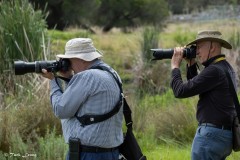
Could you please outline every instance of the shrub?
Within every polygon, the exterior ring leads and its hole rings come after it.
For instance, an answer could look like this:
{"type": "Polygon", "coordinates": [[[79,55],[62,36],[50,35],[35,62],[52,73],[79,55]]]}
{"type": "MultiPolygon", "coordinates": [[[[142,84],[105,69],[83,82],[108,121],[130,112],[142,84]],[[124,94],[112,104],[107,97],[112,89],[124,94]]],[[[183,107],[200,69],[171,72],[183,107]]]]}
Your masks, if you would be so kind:
{"type": "Polygon", "coordinates": [[[143,33],[142,37],[143,35],[143,40],[141,46],[142,51],[141,52],[142,60],[145,66],[146,65],[151,65],[152,53],[153,52],[149,49],[158,48],[159,36],[159,30],[155,28],[149,27],[148,27],[144,29],[143,33]]]}
{"type": "Polygon", "coordinates": [[[170,107],[166,110],[163,110],[157,113],[154,117],[156,119],[152,119],[153,122],[154,120],[158,122],[156,128],[156,138],[161,141],[168,143],[170,139],[173,142],[182,143],[191,142],[194,136],[197,126],[197,122],[195,116],[195,106],[185,106],[184,104],[181,104],[170,107]]]}
{"type": "Polygon", "coordinates": [[[239,45],[240,47],[240,30],[237,30],[235,31],[230,34],[229,41],[233,48],[236,49],[240,48],[239,45]]]}
{"type": "MultiPolygon", "coordinates": [[[[157,76],[158,77],[152,69],[154,64],[151,60],[153,58],[152,56],[152,52],[150,49],[154,48],[158,48],[159,34],[159,30],[155,29],[157,28],[148,27],[146,28],[145,28],[142,35],[141,52],[141,56],[138,61],[135,68],[136,72],[135,76],[136,90],[137,96],[140,98],[144,96],[144,93],[148,93],[155,94],[158,90],[157,84],[156,84],[158,80],[156,81],[155,81],[157,76]]],[[[161,70],[161,66],[157,66],[159,67],[158,70],[161,70]]]]}
{"type": "Polygon", "coordinates": [[[38,139],[39,149],[37,153],[37,155],[38,159],[47,160],[54,160],[52,159],[59,160],[64,159],[65,156],[66,158],[67,149],[68,151],[68,146],[64,141],[62,136],[58,136],[56,133],[55,129],[54,129],[51,131],[47,130],[45,137],[39,137],[38,139]]]}
{"type": "Polygon", "coordinates": [[[169,89],[166,92],[160,95],[152,96],[146,96],[146,98],[143,98],[139,105],[134,105],[133,109],[134,117],[134,126],[137,131],[147,132],[149,134],[154,136],[159,142],[170,143],[170,142],[175,143],[180,143],[191,142],[193,138],[197,126],[197,122],[195,116],[196,112],[195,107],[197,103],[197,97],[185,99],[176,99],[169,89]]]}
{"type": "Polygon", "coordinates": [[[36,75],[31,78],[38,80],[27,81],[28,86],[16,85],[18,90],[17,95],[9,95],[5,97],[5,101],[6,105],[0,111],[0,125],[1,129],[0,134],[0,150],[7,152],[11,151],[13,148],[15,152],[16,151],[24,149],[24,145],[30,146],[29,149],[36,147],[36,141],[39,136],[45,136],[47,128],[56,128],[56,133],[59,134],[61,133],[61,127],[58,119],[56,118],[51,110],[49,99],[48,82],[47,80],[40,79],[40,75],[36,75]],[[18,134],[16,139],[15,133],[18,134]],[[34,88],[31,86],[36,86],[34,88]],[[15,139],[18,141],[13,141],[15,139]]]}
{"type": "Polygon", "coordinates": [[[13,61],[19,59],[23,59],[27,61],[31,61],[44,58],[42,55],[43,51],[42,47],[45,42],[44,41],[46,25],[43,14],[39,11],[35,12],[33,8],[27,0],[4,0],[0,2],[0,43],[0,74],[2,74],[0,81],[1,82],[0,86],[0,90],[11,89],[14,83],[12,75],[14,74],[12,68],[13,61]]]}
{"type": "MultiPolygon", "coordinates": [[[[184,31],[180,29],[179,28],[178,32],[177,32],[173,34],[173,38],[176,43],[181,46],[184,46],[188,44],[186,43],[188,43],[192,40],[194,39],[196,34],[194,33],[192,33],[188,31],[184,31]]],[[[176,45],[175,47],[177,47],[176,45]]]]}

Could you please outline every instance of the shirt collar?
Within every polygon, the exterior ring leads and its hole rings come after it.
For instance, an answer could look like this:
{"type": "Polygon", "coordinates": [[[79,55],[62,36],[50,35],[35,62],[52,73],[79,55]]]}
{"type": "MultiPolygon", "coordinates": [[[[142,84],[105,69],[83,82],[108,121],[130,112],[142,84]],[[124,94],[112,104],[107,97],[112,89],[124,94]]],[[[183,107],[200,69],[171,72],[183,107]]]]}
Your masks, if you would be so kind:
{"type": "Polygon", "coordinates": [[[96,59],[91,65],[89,65],[88,69],[92,68],[93,67],[98,66],[104,62],[100,59],[96,59]]]}
{"type": "Polygon", "coordinates": [[[214,57],[213,57],[202,63],[202,66],[203,64],[206,68],[207,67],[211,64],[217,59],[221,57],[224,57],[225,59],[225,55],[224,55],[220,54],[222,55],[218,55],[214,57]]]}

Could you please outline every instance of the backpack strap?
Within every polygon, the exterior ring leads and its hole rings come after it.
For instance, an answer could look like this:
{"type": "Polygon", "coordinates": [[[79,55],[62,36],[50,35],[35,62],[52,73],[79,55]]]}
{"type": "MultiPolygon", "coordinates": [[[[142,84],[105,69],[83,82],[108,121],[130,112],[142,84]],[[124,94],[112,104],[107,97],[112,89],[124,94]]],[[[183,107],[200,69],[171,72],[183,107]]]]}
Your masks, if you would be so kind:
{"type": "Polygon", "coordinates": [[[75,116],[81,124],[83,126],[89,125],[100,122],[104,121],[108,119],[117,113],[118,113],[122,105],[122,100],[120,100],[114,108],[109,112],[105,114],[101,115],[84,115],[80,117],[79,117],[75,115],[75,116]]]}
{"type": "Polygon", "coordinates": [[[233,101],[235,105],[235,107],[237,114],[238,119],[240,119],[240,106],[236,91],[231,77],[228,71],[225,67],[223,68],[220,67],[216,65],[215,67],[218,68],[224,72],[227,77],[229,85],[229,89],[233,99],[233,101]]]}
{"type": "Polygon", "coordinates": [[[124,97],[123,95],[122,86],[119,80],[114,73],[109,70],[110,69],[104,66],[95,66],[97,67],[92,67],[89,69],[100,69],[109,72],[113,77],[117,83],[120,89],[121,94],[120,95],[120,99],[119,101],[113,109],[107,113],[100,115],[84,115],[80,117],[76,115],[78,114],[76,112],[75,116],[82,125],[82,126],[89,125],[96,123],[98,123],[106,120],[110,118],[114,115],[119,112],[120,109],[123,104],[124,100],[123,102],[124,97]]]}
{"type": "MultiPolygon", "coordinates": [[[[126,125],[126,126],[128,129],[132,129],[132,122],[133,124],[131,113],[132,115],[132,112],[123,94],[123,92],[122,85],[116,75],[115,75],[109,70],[110,69],[104,66],[97,66],[90,69],[100,69],[108,72],[111,73],[119,86],[121,93],[120,102],[121,100],[121,105],[123,105],[123,112],[126,125]]],[[[118,110],[119,112],[120,107],[118,110]]],[[[115,107],[116,109],[116,106],[115,107]]]]}

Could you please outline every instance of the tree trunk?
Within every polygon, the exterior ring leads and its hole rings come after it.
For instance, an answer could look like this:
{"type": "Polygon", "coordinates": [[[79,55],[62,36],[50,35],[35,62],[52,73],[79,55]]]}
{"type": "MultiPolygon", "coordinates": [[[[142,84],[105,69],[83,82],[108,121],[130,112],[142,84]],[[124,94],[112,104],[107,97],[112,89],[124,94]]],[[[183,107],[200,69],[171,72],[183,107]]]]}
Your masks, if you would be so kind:
{"type": "Polygon", "coordinates": [[[111,22],[109,23],[103,27],[103,32],[109,32],[114,26],[114,22],[111,22]]]}

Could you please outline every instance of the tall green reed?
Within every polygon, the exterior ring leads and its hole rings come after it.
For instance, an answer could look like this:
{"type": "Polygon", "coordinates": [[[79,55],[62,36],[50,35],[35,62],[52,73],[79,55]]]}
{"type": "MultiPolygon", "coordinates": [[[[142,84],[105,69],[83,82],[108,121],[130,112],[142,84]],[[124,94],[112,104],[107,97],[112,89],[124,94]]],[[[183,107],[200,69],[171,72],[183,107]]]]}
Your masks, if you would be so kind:
{"type": "Polygon", "coordinates": [[[229,38],[229,41],[233,48],[238,49],[240,48],[240,30],[234,30],[236,31],[232,32],[229,38]]]}
{"type": "Polygon", "coordinates": [[[137,97],[141,99],[144,95],[144,93],[154,93],[155,91],[156,86],[155,82],[152,77],[154,76],[154,72],[153,74],[152,69],[153,64],[151,60],[152,58],[152,51],[149,49],[153,48],[157,48],[158,47],[159,35],[159,30],[153,27],[145,27],[142,34],[141,49],[141,56],[140,56],[136,65],[135,83],[136,85],[136,93],[137,97]]]}
{"type": "Polygon", "coordinates": [[[0,103],[0,125],[1,129],[0,134],[0,150],[7,152],[22,152],[30,151],[34,146],[37,137],[44,134],[46,126],[59,126],[54,115],[50,112],[49,101],[45,101],[50,97],[46,94],[47,82],[37,74],[28,74],[24,76],[15,76],[13,69],[13,61],[20,59],[27,61],[33,61],[43,59],[47,59],[49,55],[49,46],[48,39],[46,35],[46,24],[42,12],[34,10],[30,3],[26,0],[4,0],[0,2],[0,81],[0,94],[2,95],[0,103]]]}
{"type": "Polygon", "coordinates": [[[45,135],[45,137],[39,137],[38,140],[39,148],[38,152],[36,152],[38,159],[45,160],[59,159],[57,160],[65,159],[68,148],[68,145],[64,142],[63,137],[56,134],[56,130],[54,129],[51,131],[47,130],[47,132],[45,135]]]}
{"type": "Polygon", "coordinates": [[[197,126],[197,122],[195,116],[196,110],[195,110],[197,102],[197,97],[186,99],[176,99],[172,92],[170,88],[163,93],[158,95],[153,95],[145,94],[145,95],[138,104],[133,105],[134,121],[134,126],[136,130],[147,134],[152,136],[157,142],[155,143],[170,143],[174,144],[176,143],[183,144],[181,143],[191,142],[195,132],[197,126]]]}
{"type": "Polygon", "coordinates": [[[141,54],[142,60],[145,66],[148,65],[146,66],[150,65],[151,67],[151,59],[153,58],[152,55],[152,51],[149,49],[158,48],[159,38],[159,29],[158,29],[154,27],[146,27],[146,29],[145,27],[142,35],[143,39],[141,45],[141,54]]]}
{"type": "Polygon", "coordinates": [[[45,18],[41,11],[35,11],[30,3],[26,0],[2,0],[0,6],[0,66],[0,74],[2,75],[0,79],[0,90],[9,90],[13,89],[14,84],[13,69],[13,61],[21,59],[27,61],[31,61],[44,58],[42,55],[43,49],[42,47],[45,40],[44,38],[46,34],[46,25],[45,18]]]}

